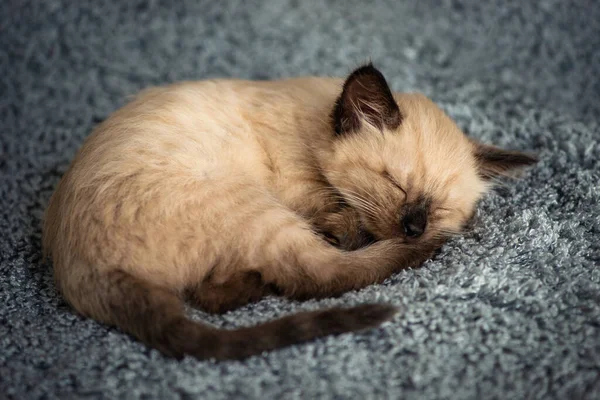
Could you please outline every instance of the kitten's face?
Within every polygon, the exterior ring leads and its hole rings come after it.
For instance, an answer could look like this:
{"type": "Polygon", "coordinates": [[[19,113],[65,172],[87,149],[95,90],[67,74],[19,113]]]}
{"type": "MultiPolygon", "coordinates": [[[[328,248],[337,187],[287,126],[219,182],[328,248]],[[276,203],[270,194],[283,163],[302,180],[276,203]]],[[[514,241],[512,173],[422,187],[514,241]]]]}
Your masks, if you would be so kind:
{"type": "Polygon", "coordinates": [[[333,155],[325,168],[327,178],[340,192],[358,213],[366,229],[378,239],[404,237],[409,241],[426,239],[440,232],[458,232],[473,213],[477,201],[488,187],[478,173],[472,144],[436,106],[424,97],[416,95],[409,95],[398,98],[404,118],[398,128],[379,130],[367,127],[335,141],[333,155]]]}
{"type": "Polygon", "coordinates": [[[536,161],[533,157],[477,144],[466,137],[453,122],[432,102],[422,95],[408,94],[393,97],[382,75],[370,65],[356,70],[346,82],[333,114],[336,135],[331,153],[322,159],[323,169],[328,180],[357,212],[364,227],[377,239],[400,237],[410,243],[417,243],[460,231],[473,214],[477,202],[489,187],[489,177],[502,173],[512,168],[527,165],[536,161]]]}

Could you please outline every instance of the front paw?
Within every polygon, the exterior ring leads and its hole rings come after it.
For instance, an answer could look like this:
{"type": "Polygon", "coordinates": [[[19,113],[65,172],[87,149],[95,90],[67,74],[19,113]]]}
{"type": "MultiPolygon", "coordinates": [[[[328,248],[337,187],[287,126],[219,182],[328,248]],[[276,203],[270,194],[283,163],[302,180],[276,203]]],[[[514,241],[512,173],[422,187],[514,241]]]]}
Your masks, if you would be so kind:
{"type": "Polygon", "coordinates": [[[330,213],[322,217],[320,223],[315,226],[316,231],[326,241],[332,245],[341,249],[349,251],[356,250],[366,246],[376,241],[375,237],[363,227],[359,217],[352,208],[347,207],[335,213],[330,213]]]}

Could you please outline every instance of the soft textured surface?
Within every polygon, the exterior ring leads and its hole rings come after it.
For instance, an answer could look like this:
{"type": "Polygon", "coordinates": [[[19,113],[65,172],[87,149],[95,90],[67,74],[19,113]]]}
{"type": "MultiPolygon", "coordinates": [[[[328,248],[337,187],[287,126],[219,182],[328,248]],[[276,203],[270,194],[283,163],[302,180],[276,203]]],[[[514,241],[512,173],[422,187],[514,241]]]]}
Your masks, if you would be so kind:
{"type": "Polygon", "coordinates": [[[599,398],[600,388],[600,130],[597,118],[600,112],[600,1],[559,0],[498,2],[444,0],[372,2],[362,1],[138,1],[2,0],[0,10],[0,398],[74,398],[78,397],[133,398],[403,398],[408,399],[545,398],[599,398]],[[178,80],[217,77],[273,78],[309,74],[342,75],[369,57],[383,70],[396,90],[419,90],[434,98],[471,136],[503,146],[538,152],[542,161],[521,180],[499,189],[481,204],[473,231],[445,246],[439,256],[419,269],[401,272],[384,283],[334,299],[301,303],[271,298],[223,316],[196,315],[224,327],[248,325],[298,310],[375,301],[389,301],[405,309],[394,321],[370,332],[325,339],[238,362],[217,363],[166,359],[115,330],[74,315],[56,293],[50,269],[40,254],[40,218],[51,191],[90,129],[141,87],[178,80]]]}

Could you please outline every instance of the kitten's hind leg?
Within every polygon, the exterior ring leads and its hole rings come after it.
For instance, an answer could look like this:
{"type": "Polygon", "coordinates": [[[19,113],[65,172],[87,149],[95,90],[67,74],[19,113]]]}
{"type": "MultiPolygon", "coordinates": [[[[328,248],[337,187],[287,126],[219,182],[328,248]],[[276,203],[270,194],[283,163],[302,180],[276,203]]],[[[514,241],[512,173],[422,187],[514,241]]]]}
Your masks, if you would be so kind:
{"type": "Polygon", "coordinates": [[[269,285],[264,282],[260,273],[256,271],[240,271],[235,273],[224,282],[217,282],[209,275],[197,286],[188,289],[188,301],[194,306],[211,313],[223,313],[243,306],[249,303],[256,302],[265,296],[277,293],[277,289],[272,285],[269,285]]]}

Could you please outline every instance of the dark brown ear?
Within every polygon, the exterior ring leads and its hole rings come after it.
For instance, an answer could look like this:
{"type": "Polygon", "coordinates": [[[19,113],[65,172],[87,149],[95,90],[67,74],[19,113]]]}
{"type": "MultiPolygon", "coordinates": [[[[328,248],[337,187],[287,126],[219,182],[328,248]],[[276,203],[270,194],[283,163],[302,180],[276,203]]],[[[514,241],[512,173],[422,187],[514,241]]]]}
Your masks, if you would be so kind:
{"type": "Polygon", "coordinates": [[[523,168],[535,164],[538,160],[536,156],[516,151],[512,151],[506,150],[492,146],[480,144],[476,144],[475,156],[478,163],[479,171],[480,175],[485,179],[490,179],[502,175],[506,175],[515,170],[523,168]]]}
{"type": "Polygon", "coordinates": [[[342,93],[336,102],[332,115],[335,133],[339,135],[359,130],[364,119],[365,121],[381,130],[385,127],[389,129],[396,129],[402,121],[402,116],[383,74],[370,63],[357,69],[349,75],[344,84],[342,93]]]}

